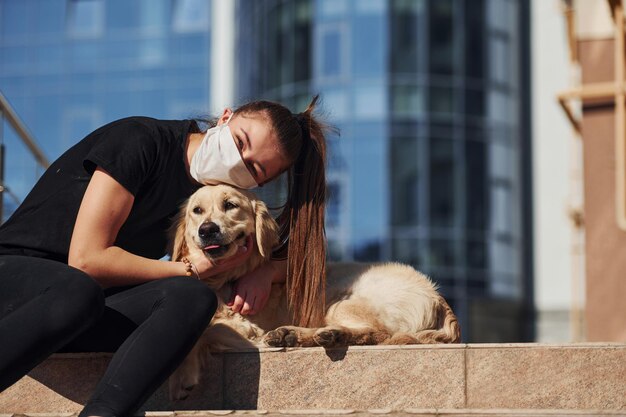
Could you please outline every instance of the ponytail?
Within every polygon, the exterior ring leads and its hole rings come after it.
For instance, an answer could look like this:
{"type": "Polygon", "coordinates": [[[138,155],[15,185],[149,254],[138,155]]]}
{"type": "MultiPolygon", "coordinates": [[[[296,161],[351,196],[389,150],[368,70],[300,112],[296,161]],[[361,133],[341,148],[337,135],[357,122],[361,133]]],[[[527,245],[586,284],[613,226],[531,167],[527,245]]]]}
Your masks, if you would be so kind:
{"type": "Polygon", "coordinates": [[[287,258],[287,275],[286,282],[288,305],[294,321],[299,326],[309,327],[322,325],[325,313],[326,249],[325,227],[326,177],[325,173],[326,157],[326,144],[325,133],[329,128],[317,120],[313,114],[318,98],[317,94],[303,113],[293,114],[280,104],[265,101],[251,102],[237,109],[236,113],[264,112],[268,115],[278,138],[280,148],[291,165],[287,172],[288,186],[287,200],[277,220],[280,227],[280,241],[285,243],[273,253],[276,258],[287,258]]]}
{"type": "MultiPolygon", "coordinates": [[[[302,326],[319,326],[323,322],[325,309],[326,257],[325,215],[326,187],[325,165],[326,157],[326,146],[324,133],[321,125],[314,118],[312,113],[318,99],[316,95],[305,111],[295,116],[302,132],[302,146],[300,154],[293,165],[287,204],[283,212],[289,219],[289,231],[287,287],[289,306],[296,323],[302,326]]],[[[279,216],[279,224],[287,220],[279,216]]]]}

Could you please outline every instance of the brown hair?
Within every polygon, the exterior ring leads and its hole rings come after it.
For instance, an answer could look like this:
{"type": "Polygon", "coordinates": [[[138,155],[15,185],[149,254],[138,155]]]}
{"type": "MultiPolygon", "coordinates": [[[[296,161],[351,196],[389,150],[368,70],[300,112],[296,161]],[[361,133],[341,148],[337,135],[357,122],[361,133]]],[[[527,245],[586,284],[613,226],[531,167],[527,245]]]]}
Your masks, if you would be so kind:
{"type": "Polygon", "coordinates": [[[313,111],[320,96],[316,95],[303,113],[295,114],[280,104],[268,101],[253,101],[238,108],[234,114],[260,113],[268,117],[278,139],[280,151],[289,163],[287,200],[277,220],[280,226],[280,241],[289,243],[275,251],[275,257],[284,257],[286,248],[287,262],[287,275],[286,282],[288,305],[295,322],[301,326],[320,326],[323,320],[325,308],[326,248],[324,222],[326,194],[326,146],[325,131],[329,128],[314,117],[313,111]]]}

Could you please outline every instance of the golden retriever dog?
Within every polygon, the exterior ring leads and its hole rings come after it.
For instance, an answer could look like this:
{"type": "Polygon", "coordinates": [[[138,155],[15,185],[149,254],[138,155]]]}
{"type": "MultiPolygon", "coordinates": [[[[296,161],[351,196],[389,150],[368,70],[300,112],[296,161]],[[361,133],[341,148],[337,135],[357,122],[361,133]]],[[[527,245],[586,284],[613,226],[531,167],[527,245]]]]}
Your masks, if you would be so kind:
{"type": "Polygon", "coordinates": [[[210,278],[205,281],[218,294],[219,304],[215,316],[191,352],[170,378],[170,394],[173,399],[184,399],[199,381],[204,358],[213,350],[273,346],[321,346],[325,348],[350,345],[435,343],[452,343],[460,341],[460,329],[455,315],[430,279],[409,266],[397,263],[360,264],[354,263],[329,264],[327,274],[325,326],[320,328],[304,328],[291,325],[283,284],[274,284],[268,301],[262,312],[245,317],[230,310],[225,303],[231,296],[232,282],[270,259],[272,247],[277,243],[277,225],[263,202],[250,193],[225,185],[202,187],[188,199],[173,227],[172,260],[179,260],[193,252],[199,251],[214,261],[234,255],[251,234],[255,234],[256,246],[245,264],[210,278]]]}

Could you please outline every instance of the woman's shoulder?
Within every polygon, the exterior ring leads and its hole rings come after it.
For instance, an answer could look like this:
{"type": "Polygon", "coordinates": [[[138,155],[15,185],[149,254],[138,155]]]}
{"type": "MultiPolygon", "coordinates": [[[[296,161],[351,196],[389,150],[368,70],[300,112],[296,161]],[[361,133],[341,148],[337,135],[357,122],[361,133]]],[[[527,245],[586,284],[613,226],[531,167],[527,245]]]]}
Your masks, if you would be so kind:
{"type": "Polygon", "coordinates": [[[188,133],[195,130],[195,121],[188,119],[171,120],[159,119],[146,116],[131,116],[109,122],[92,132],[86,139],[90,137],[107,138],[107,140],[126,140],[131,139],[135,141],[148,140],[148,141],[171,140],[178,142],[181,138],[185,138],[188,133]]]}
{"type": "Polygon", "coordinates": [[[155,129],[182,126],[186,126],[195,121],[187,119],[159,119],[146,116],[130,116],[123,118],[111,122],[103,126],[104,128],[108,127],[119,126],[136,127],[140,128],[155,129]]]}

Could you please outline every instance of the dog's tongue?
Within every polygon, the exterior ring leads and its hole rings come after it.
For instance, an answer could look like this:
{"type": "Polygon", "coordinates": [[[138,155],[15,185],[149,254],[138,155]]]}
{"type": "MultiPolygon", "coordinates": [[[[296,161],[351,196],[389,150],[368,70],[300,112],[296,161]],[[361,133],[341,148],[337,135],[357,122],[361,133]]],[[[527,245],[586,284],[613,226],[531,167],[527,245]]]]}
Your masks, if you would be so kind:
{"type": "Polygon", "coordinates": [[[207,250],[216,249],[220,247],[220,245],[217,245],[213,244],[215,245],[210,245],[205,247],[204,250],[207,250]]]}

